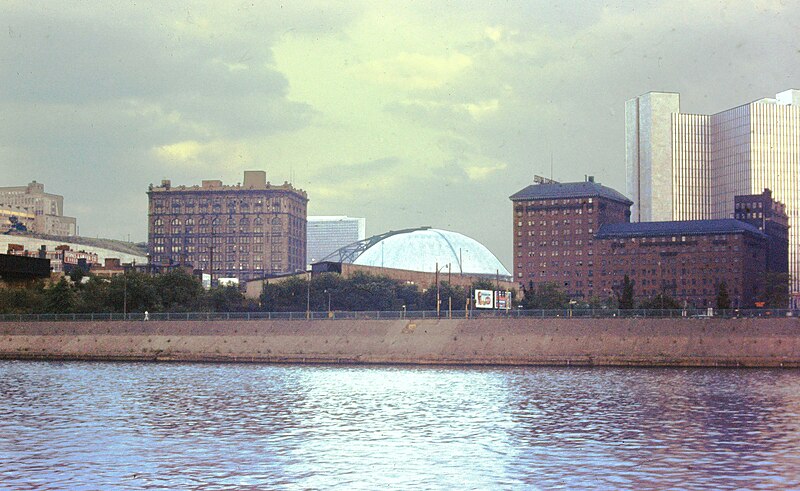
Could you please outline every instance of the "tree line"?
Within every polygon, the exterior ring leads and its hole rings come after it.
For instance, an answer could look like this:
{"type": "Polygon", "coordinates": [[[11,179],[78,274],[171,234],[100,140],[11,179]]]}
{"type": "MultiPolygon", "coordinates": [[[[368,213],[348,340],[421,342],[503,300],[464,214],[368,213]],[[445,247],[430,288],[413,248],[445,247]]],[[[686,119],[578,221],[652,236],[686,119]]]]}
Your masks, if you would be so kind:
{"type": "MultiPolygon", "coordinates": [[[[310,281],[303,277],[292,277],[277,283],[265,284],[259,299],[249,299],[235,286],[203,288],[199,278],[179,269],[156,275],[132,271],[108,279],[86,274],[79,269],[55,283],[37,282],[25,285],[0,288],[0,314],[52,313],[225,312],[260,311],[276,312],[333,311],[406,311],[436,310],[437,288],[435,284],[423,286],[391,279],[387,277],[358,272],[348,279],[333,273],[316,274],[310,281]]],[[[635,301],[635,284],[626,276],[618,292],[606,298],[573,299],[555,283],[542,283],[524,290],[524,299],[513,292],[514,307],[533,310],[542,309],[596,308],[623,309],[682,309],[684,305],[666,293],[635,301]]],[[[495,290],[494,283],[482,279],[465,288],[442,281],[439,285],[440,310],[458,312],[470,308],[468,301],[475,289],[495,290]]],[[[765,280],[765,290],[761,295],[767,308],[786,308],[788,304],[788,275],[771,273],[765,280]]],[[[717,288],[715,308],[726,309],[733,307],[727,286],[722,282],[717,288]]]]}
{"type": "MultiPolygon", "coordinates": [[[[41,282],[0,288],[0,314],[61,313],[226,312],[257,311],[292,312],[337,310],[341,311],[436,310],[437,289],[435,284],[421,288],[415,284],[359,272],[347,279],[331,272],[313,276],[310,282],[304,277],[292,277],[280,282],[265,285],[258,299],[247,299],[237,287],[232,286],[204,289],[199,278],[179,269],[156,275],[130,271],[109,279],[86,274],[77,268],[71,275],[53,283],[41,282]]],[[[441,310],[464,311],[472,289],[494,289],[494,284],[487,280],[476,282],[467,288],[441,281],[438,290],[441,310]]]]}
{"type": "MultiPolygon", "coordinates": [[[[555,283],[549,282],[541,283],[524,290],[524,297],[520,303],[522,308],[529,309],[610,308],[615,309],[638,309],[653,310],[664,309],[677,310],[686,307],[682,302],[665,292],[649,297],[636,299],[635,284],[626,274],[617,292],[605,298],[596,297],[578,300],[573,299],[555,283]]],[[[765,275],[763,291],[757,291],[757,298],[767,308],[789,308],[789,274],[769,272],[765,275]]],[[[733,305],[728,287],[724,281],[716,286],[715,304],[707,306],[719,309],[727,309],[738,307],[733,305]]],[[[753,308],[754,305],[738,306],[744,308],[753,308]]],[[[689,305],[687,307],[702,307],[689,305]]]]}

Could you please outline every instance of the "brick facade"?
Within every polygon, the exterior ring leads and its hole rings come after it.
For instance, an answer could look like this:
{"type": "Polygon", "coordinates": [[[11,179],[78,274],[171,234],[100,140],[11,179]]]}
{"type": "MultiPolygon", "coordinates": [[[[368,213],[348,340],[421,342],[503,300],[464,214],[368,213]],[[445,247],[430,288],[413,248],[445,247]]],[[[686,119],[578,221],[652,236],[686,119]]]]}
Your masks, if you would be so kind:
{"type": "Polygon", "coordinates": [[[213,280],[223,277],[233,277],[243,281],[267,275],[305,270],[307,194],[287,183],[275,186],[267,182],[265,173],[258,171],[246,171],[244,185],[227,186],[218,181],[203,181],[201,186],[184,186],[172,187],[170,181],[163,181],[161,186],[151,187],[148,192],[149,201],[148,250],[152,263],[159,265],[180,265],[211,272],[213,280]]]}
{"type": "MultiPolygon", "coordinates": [[[[514,209],[514,278],[521,288],[531,289],[542,283],[553,283],[575,300],[605,299],[619,296],[625,274],[633,281],[637,302],[663,293],[689,306],[701,307],[715,306],[719,285],[725,282],[734,307],[752,307],[765,291],[764,279],[770,251],[779,251],[787,247],[786,226],[769,236],[755,226],[735,219],[629,223],[631,201],[612,189],[590,181],[583,183],[547,183],[529,186],[511,197],[514,209]]],[[[778,262],[786,265],[786,259],[778,258],[778,262]]]]}

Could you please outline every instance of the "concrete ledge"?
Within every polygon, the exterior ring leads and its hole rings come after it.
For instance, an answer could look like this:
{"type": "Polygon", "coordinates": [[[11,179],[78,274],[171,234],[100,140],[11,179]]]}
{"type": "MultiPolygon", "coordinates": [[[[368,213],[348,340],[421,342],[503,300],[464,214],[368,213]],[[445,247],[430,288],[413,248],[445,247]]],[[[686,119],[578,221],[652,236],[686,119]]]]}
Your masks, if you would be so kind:
{"type": "Polygon", "coordinates": [[[653,366],[800,367],[800,320],[794,318],[748,319],[494,319],[413,320],[219,321],[195,321],[12,323],[0,323],[0,359],[198,362],[420,364],[465,365],[653,366]]]}

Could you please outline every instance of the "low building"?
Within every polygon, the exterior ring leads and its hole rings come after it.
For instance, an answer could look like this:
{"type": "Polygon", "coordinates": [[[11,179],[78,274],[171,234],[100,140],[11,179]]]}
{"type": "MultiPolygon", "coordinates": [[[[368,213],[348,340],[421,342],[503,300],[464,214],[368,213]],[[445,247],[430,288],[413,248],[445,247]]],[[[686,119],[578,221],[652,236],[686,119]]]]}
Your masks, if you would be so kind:
{"type": "Polygon", "coordinates": [[[50,260],[43,258],[22,256],[10,254],[0,254],[0,283],[5,284],[11,284],[30,281],[38,279],[46,279],[50,277],[50,260]]]}
{"type": "Polygon", "coordinates": [[[77,227],[76,218],[64,216],[63,211],[63,196],[48,193],[44,193],[44,184],[33,181],[25,186],[0,187],[0,210],[6,210],[1,213],[24,213],[25,217],[32,216],[33,218],[26,228],[32,232],[61,237],[75,236],[77,227]]]}
{"type": "Polygon", "coordinates": [[[599,254],[594,271],[594,277],[586,280],[596,284],[607,295],[619,295],[625,275],[633,282],[635,295],[639,300],[665,295],[695,307],[715,307],[720,285],[724,282],[729,293],[732,307],[752,307],[765,292],[764,285],[766,266],[768,236],[751,225],[732,219],[685,221],[621,223],[602,225],[595,238],[599,254]]]}

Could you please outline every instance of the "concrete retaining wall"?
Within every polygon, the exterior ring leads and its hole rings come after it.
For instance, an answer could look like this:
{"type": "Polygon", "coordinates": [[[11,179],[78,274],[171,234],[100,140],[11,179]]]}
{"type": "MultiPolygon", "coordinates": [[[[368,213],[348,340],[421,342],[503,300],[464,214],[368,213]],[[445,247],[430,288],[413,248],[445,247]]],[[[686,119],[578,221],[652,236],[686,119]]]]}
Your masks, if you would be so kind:
{"type": "Polygon", "coordinates": [[[238,361],[304,363],[399,363],[422,364],[715,366],[800,367],[800,321],[796,318],[758,319],[618,319],[505,319],[443,320],[195,321],[11,323],[0,323],[0,358],[17,359],[199,361],[238,361]]]}

